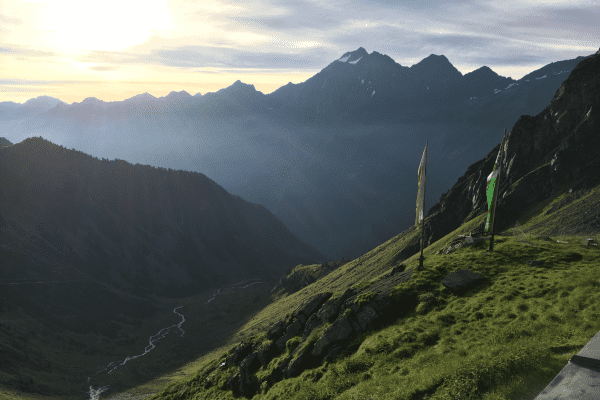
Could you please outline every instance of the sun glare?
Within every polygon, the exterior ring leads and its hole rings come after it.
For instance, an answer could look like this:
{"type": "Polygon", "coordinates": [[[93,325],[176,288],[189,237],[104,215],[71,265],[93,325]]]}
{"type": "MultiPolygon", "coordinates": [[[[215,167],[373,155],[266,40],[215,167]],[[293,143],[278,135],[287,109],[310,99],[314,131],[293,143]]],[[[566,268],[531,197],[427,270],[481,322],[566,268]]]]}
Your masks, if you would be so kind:
{"type": "Polygon", "coordinates": [[[159,32],[171,29],[172,22],[169,11],[164,1],[158,0],[109,0],[99,1],[63,0],[57,1],[45,1],[42,13],[42,19],[44,23],[44,36],[42,40],[54,50],[89,51],[93,50],[112,51],[124,50],[129,46],[143,43],[153,32],[159,32]]]}

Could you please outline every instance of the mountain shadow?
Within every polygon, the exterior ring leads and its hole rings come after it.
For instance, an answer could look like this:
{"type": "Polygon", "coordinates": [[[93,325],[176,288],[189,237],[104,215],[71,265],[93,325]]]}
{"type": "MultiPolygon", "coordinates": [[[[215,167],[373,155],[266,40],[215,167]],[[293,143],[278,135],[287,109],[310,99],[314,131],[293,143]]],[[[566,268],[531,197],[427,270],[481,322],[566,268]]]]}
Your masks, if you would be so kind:
{"type": "Polygon", "coordinates": [[[69,150],[38,137],[34,137],[0,150],[0,232],[2,246],[24,256],[24,264],[10,271],[4,271],[3,279],[22,278],[90,277],[139,294],[148,293],[177,297],[247,278],[275,279],[288,268],[298,264],[325,260],[324,256],[298,239],[265,208],[229,194],[216,183],[200,173],[129,164],[122,160],[100,160],[75,150],[69,150]]]}

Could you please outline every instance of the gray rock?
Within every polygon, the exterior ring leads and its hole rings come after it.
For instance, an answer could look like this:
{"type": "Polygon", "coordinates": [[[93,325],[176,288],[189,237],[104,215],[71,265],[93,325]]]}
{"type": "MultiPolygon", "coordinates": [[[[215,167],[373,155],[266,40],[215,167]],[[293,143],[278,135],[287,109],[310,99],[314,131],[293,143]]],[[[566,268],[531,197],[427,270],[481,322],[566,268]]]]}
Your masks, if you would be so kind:
{"type": "Polygon", "coordinates": [[[452,292],[456,294],[463,293],[480,284],[486,280],[484,276],[478,273],[465,269],[461,269],[451,273],[441,280],[442,285],[448,289],[452,292]]]}
{"type": "Polygon", "coordinates": [[[231,375],[228,380],[228,384],[234,395],[239,395],[241,391],[241,377],[240,373],[236,373],[236,374],[231,375]]]}
{"type": "Polygon", "coordinates": [[[256,352],[253,352],[244,359],[240,364],[240,369],[245,372],[243,373],[250,374],[251,374],[255,372],[260,368],[261,364],[261,363],[256,352]]]}
{"type": "Polygon", "coordinates": [[[281,320],[276,323],[268,330],[267,335],[267,339],[274,340],[276,340],[282,336],[285,331],[285,320],[281,320]]]}
{"type": "Polygon", "coordinates": [[[373,308],[369,305],[364,305],[360,311],[356,315],[354,319],[359,325],[361,330],[354,329],[359,333],[366,331],[378,317],[378,315],[373,308]]]}
{"type": "Polygon", "coordinates": [[[272,370],[271,374],[266,377],[267,382],[269,386],[271,386],[275,383],[281,380],[285,377],[284,372],[289,364],[290,360],[289,358],[285,359],[282,359],[276,367],[272,370]]]}
{"type": "Polygon", "coordinates": [[[331,325],[315,343],[311,354],[315,356],[320,356],[326,352],[330,347],[348,338],[353,334],[353,330],[350,319],[347,315],[342,315],[331,325]]]}
{"type": "Polygon", "coordinates": [[[392,303],[392,302],[389,296],[381,293],[380,293],[375,296],[375,298],[370,301],[369,304],[377,313],[377,314],[382,315],[391,307],[392,303]]]}
{"type": "Polygon", "coordinates": [[[236,348],[231,356],[227,358],[227,368],[239,362],[248,356],[248,355],[252,350],[252,342],[241,342],[236,348]]]}
{"type": "Polygon", "coordinates": [[[257,350],[257,354],[259,361],[263,366],[267,366],[276,353],[277,346],[276,346],[275,342],[270,341],[266,344],[262,346],[257,350]]]}
{"type": "Polygon", "coordinates": [[[337,317],[341,306],[345,301],[351,297],[356,295],[357,291],[353,288],[349,288],[340,296],[337,298],[329,300],[323,304],[323,305],[316,315],[324,322],[330,322],[334,321],[337,317]]]}
{"type": "Polygon", "coordinates": [[[312,331],[321,325],[322,325],[323,321],[318,317],[316,313],[315,313],[310,316],[310,317],[306,323],[305,326],[302,341],[306,340],[312,331]]]}
{"type": "Polygon", "coordinates": [[[295,312],[294,311],[294,316],[300,320],[303,325],[308,319],[325,301],[331,297],[332,293],[330,292],[326,292],[315,295],[311,300],[297,308],[295,312]]]}
{"type": "Polygon", "coordinates": [[[333,347],[324,358],[324,361],[330,362],[333,361],[334,358],[342,352],[343,348],[341,345],[339,345],[333,347]]]}
{"type": "Polygon", "coordinates": [[[288,340],[295,336],[300,332],[302,328],[302,324],[299,319],[295,318],[293,322],[287,327],[286,332],[278,341],[277,339],[276,345],[279,350],[283,350],[288,340]]]}
{"type": "Polygon", "coordinates": [[[287,378],[295,377],[301,374],[303,370],[307,368],[312,358],[309,348],[303,348],[298,354],[294,354],[294,358],[290,362],[284,372],[287,378]]]}

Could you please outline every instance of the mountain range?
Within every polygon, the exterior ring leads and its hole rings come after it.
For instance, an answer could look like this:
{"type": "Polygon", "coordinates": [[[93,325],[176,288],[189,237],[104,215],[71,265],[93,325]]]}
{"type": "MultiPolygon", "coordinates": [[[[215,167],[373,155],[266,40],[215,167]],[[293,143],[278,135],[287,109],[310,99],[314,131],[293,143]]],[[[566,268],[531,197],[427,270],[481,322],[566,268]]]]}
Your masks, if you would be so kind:
{"type": "MultiPolygon", "coordinates": [[[[194,397],[288,399],[387,398],[472,398],[541,399],[555,393],[594,392],[593,380],[577,383],[558,374],[565,364],[577,363],[574,354],[597,339],[600,323],[586,318],[597,309],[594,302],[587,304],[583,299],[596,298],[599,284],[597,243],[600,227],[599,129],[600,125],[600,51],[581,61],[562,84],[545,109],[535,116],[522,116],[508,132],[506,145],[493,148],[488,155],[470,166],[459,180],[441,197],[425,218],[425,264],[419,269],[418,241],[422,230],[411,227],[358,258],[327,272],[325,265],[297,266],[276,288],[278,297],[244,327],[260,328],[232,345],[224,346],[187,377],[173,382],[152,396],[151,400],[194,397]],[[500,151],[502,155],[496,219],[496,248],[487,247],[491,238],[483,230],[486,214],[486,179],[500,151]],[[519,219],[528,233],[520,231],[519,219]],[[299,289],[297,282],[310,282],[299,289]],[[582,328],[575,334],[574,325],[582,328]]],[[[587,375],[598,355],[589,352],[580,374],[587,375]]]]}
{"type": "MultiPolygon", "coordinates": [[[[81,392],[81,384],[62,377],[98,375],[98,362],[128,355],[133,345],[148,346],[147,335],[135,342],[135,329],[153,333],[174,322],[165,313],[184,301],[188,336],[161,342],[166,349],[154,361],[132,362],[111,378],[124,390],[153,378],[154,399],[210,397],[323,398],[403,393],[408,398],[459,398],[465,391],[482,393],[512,389],[509,399],[542,389],[587,337],[597,331],[598,257],[590,237],[600,234],[599,126],[600,122],[600,51],[579,61],[538,114],[521,116],[508,131],[505,147],[488,145],[484,156],[463,169],[453,185],[438,197],[427,191],[434,203],[425,216],[425,269],[417,271],[420,230],[413,226],[400,230],[356,258],[330,265],[322,262],[326,256],[295,237],[268,209],[231,194],[204,174],[100,159],[35,136],[18,142],[0,140],[0,256],[2,261],[0,303],[0,388],[11,397],[35,398],[34,392],[62,400],[81,392]],[[490,239],[481,232],[487,210],[486,183],[500,149],[502,157],[496,219],[497,249],[486,253],[481,243],[490,239]],[[231,293],[207,306],[221,290],[208,297],[208,290],[246,278],[268,279],[270,288],[298,262],[290,276],[279,280],[276,297],[259,291],[253,301],[231,293]],[[184,379],[160,368],[166,358],[171,363],[191,361],[184,379]],[[575,242],[562,249],[563,241],[549,236],[585,234],[586,247],[575,242]],[[537,238],[529,241],[512,238],[519,220],[537,238]],[[458,291],[452,273],[475,279],[466,291],[458,291]],[[479,240],[472,248],[459,237],[459,233],[479,240]],[[86,281],[57,288],[47,283],[86,281]],[[91,361],[88,369],[78,366],[84,358],[91,361]],[[103,339],[107,343],[102,352],[95,350],[103,339]],[[235,322],[225,319],[235,310],[235,322]],[[581,327],[576,333],[571,327],[579,321],[581,327]],[[514,383],[525,376],[525,384],[514,383]]],[[[414,224],[414,190],[407,189],[412,219],[414,224]]],[[[367,141],[381,141],[384,135],[366,131],[367,141]]],[[[333,202],[325,212],[344,212],[333,202]]],[[[305,147],[314,138],[305,130],[305,147]]],[[[345,62],[360,60],[348,53],[345,62]]]]}
{"type": "Polygon", "coordinates": [[[22,137],[43,136],[53,142],[100,157],[125,159],[131,162],[194,171],[207,175],[231,193],[264,206],[286,225],[292,233],[330,258],[355,257],[409,226],[414,219],[412,213],[415,179],[408,171],[417,162],[426,139],[430,144],[430,175],[426,208],[430,206],[468,166],[486,154],[491,141],[497,141],[503,129],[512,126],[522,114],[534,115],[544,108],[569,73],[584,57],[552,63],[517,80],[500,76],[485,66],[463,75],[442,55],[431,55],[411,67],[402,66],[386,55],[360,48],[344,54],[305,82],[285,85],[266,95],[239,80],[228,87],[213,93],[191,95],[183,91],[158,98],[145,93],[120,102],[105,102],[91,97],[70,105],[48,97],[33,99],[20,106],[9,102],[0,103],[0,125],[9,140],[17,143],[22,137]]]}

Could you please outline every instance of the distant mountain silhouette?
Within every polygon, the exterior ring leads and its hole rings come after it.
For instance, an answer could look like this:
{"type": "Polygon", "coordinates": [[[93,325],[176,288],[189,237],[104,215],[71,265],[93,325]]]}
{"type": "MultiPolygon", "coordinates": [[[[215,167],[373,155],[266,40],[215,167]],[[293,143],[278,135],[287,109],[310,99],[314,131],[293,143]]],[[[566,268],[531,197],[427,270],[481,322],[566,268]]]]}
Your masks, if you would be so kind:
{"type": "Polygon", "coordinates": [[[439,168],[427,187],[438,195],[470,164],[486,153],[490,140],[496,141],[503,128],[511,128],[522,114],[535,115],[545,108],[561,84],[584,57],[548,64],[518,80],[500,76],[486,66],[462,75],[445,56],[432,54],[411,67],[400,65],[387,55],[376,52],[368,53],[363,47],[343,54],[305,82],[285,85],[266,95],[240,80],[219,91],[190,96],[184,91],[157,98],[147,93],[119,102],[103,102],[89,99],[69,105],[61,102],[48,112],[35,112],[21,105],[0,103],[0,119],[6,122],[10,139],[47,133],[81,149],[85,144],[88,153],[128,157],[130,153],[143,163],[172,162],[209,175],[230,192],[266,206],[296,235],[334,258],[349,257],[361,254],[383,238],[404,229],[411,219],[408,199],[414,179],[410,173],[410,161],[415,154],[414,143],[430,139],[432,171],[439,168]],[[284,167],[291,154],[296,154],[294,161],[284,167]],[[16,128],[24,130],[22,134],[10,136],[16,128]]]}
{"type": "Polygon", "coordinates": [[[288,229],[264,207],[231,195],[203,174],[130,164],[121,160],[100,160],[74,150],[69,150],[37,137],[0,149],[0,187],[11,189],[0,194],[0,236],[2,244],[27,257],[18,271],[5,271],[4,279],[29,277],[86,276],[134,291],[177,296],[247,278],[277,279],[283,271],[297,264],[325,260],[324,256],[292,235],[288,229]]]}

